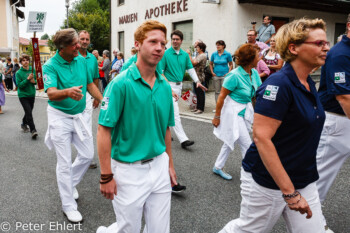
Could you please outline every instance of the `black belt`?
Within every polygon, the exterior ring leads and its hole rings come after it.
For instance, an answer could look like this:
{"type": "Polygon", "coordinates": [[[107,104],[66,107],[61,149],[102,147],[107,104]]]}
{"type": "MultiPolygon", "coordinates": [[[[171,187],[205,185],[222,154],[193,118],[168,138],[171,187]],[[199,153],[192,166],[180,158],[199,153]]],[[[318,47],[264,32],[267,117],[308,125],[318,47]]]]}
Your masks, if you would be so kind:
{"type": "Polygon", "coordinates": [[[121,161],[117,161],[117,162],[125,164],[141,164],[142,165],[147,164],[153,161],[155,159],[152,158],[150,159],[148,159],[136,161],[132,163],[125,162],[121,161]]]}

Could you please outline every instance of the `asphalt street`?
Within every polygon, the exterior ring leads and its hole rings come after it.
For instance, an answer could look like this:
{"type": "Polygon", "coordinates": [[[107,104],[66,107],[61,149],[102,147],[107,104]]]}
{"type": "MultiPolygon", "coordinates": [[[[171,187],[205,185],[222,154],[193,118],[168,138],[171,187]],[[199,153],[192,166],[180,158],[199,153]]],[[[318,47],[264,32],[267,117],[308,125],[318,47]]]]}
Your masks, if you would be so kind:
{"type": "MultiPolygon", "coordinates": [[[[47,117],[46,113],[47,99],[37,98],[34,110],[34,119],[39,135],[37,140],[33,141],[28,133],[22,133],[20,127],[23,111],[17,96],[6,96],[6,104],[3,108],[4,114],[0,115],[0,231],[9,229],[7,232],[82,232],[86,233],[95,232],[99,225],[108,225],[116,221],[111,202],[102,196],[99,191],[99,169],[89,170],[77,188],[80,194],[78,208],[84,218],[83,223],[74,229],[63,215],[56,180],[56,157],[54,151],[49,151],[43,142],[47,126],[47,117]]],[[[172,196],[171,223],[171,233],[212,233],[217,232],[229,221],[239,216],[240,202],[240,171],[241,157],[238,149],[232,153],[225,167],[226,171],[233,176],[233,181],[226,181],[212,173],[212,168],[222,144],[212,133],[213,129],[210,123],[182,118],[184,128],[190,139],[194,139],[195,143],[189,150],[182,149],[175,135],[172,147],[176,171],[180,183],[187,186],[187,190],[183,193],[172,196]]],[[[324,212],[329,226],[337,233],[350,233],[350,219],[349,214],[350,192],[350,161],[348,160],[343,167],[324,204],[324,212]]],[[[286,232],[284,223],[281,218],[274,228],[273,233],[286,232]]],[[[99,111],[95,110],[93,116],[93,131],[96,136],[97,120],[99,111]]],[[[76,153],[74,149],[73,159],[76,153]]]]}

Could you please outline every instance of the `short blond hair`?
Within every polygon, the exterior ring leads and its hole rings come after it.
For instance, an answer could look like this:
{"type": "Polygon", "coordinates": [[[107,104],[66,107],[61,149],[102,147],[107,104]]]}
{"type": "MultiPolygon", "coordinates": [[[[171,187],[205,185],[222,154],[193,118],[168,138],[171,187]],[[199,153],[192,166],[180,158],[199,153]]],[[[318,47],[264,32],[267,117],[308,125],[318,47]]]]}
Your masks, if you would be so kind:
{"type": "Polygon", "coordinates": [[[139,26],[136,30],[134,34],[134,40],[139,42],[142,44],[145,39],[146,39],[146,35],[149,31],[156,30],[161,30],[165,35],[165,39],[167,35],[167,29],[164,24],[163,24],[158,21],[154,20],[147,20],[139,26]]]}
{"type": "Polygon", "coordinates": [[[278,31],[275,37],[276,45],[276,49],[282,58],[284,60],[288,62],[295,60],[297,56],[291,53],[288,47],[290,44],[294,44],[298,45],[303,43],[308,37],[309,33],[311,29],[321,29],[326,31],[326,23],[321,19],[315,18],[317,19],[312,19],[300,18],[302,19],[295,20],[289,23],[282,26],[278,31]]]}

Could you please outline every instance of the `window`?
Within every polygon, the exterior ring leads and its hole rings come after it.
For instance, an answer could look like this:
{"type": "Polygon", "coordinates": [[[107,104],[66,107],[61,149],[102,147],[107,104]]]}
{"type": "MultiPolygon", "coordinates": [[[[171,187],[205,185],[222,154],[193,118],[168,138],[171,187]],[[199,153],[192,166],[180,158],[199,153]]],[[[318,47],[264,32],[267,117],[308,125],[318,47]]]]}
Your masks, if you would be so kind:
{"type": "Polygon", "coordinates": [[[342,23],[336,23],[335,26],[334,42],[335,45],[337,42],[337,40],[339,36],[346,33],[346,24],[342,23]]]}
{"type": "Polygon", "coordinates": [[[123,0],[118,0],[118,7],[120,5],[124,5],[125,3],[125,1],[123,0]]]}
{"type": "Polygon", "coordinates": [[[122,52],[124,54],[125,54],[124,43],[124,31],[120,32],[118,32],[118,47],[121,53],[122,52]]]}
{"type": "Polygon", "coordinates": [[[181,47],[184,50],[189,49],[191,45],[192,47],[193,41],[193,21],[191,20],[189,21],[185,21],[181,22],[173,23],[173,26],[174,30],[179,30],[183,33],[184,37],[183,40],[181,47]]]}

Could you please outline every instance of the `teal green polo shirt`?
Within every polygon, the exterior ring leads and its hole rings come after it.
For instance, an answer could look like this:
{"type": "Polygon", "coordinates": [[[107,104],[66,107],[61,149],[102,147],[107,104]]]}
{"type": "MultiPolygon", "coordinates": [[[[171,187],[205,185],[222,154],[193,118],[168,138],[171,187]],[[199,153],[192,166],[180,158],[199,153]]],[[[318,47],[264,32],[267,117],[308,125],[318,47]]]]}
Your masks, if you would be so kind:
{"type": "MultiPolygon", "coordinates": [[[[258,73],[256,69],[252,69],[252,74],[250,80],[249,74],[240,66],[233,70],[226,76],[224,80],[223,87],[231,91],[229,95],[233,100],[239,103],[244,104],[251,102],[251,100],[255,95],[257,89],[262,83],[258,73]]],[[[244,117],[245,109],[237,115],[244,117]]]]}
{"type": "Polygon", "coordinates": [[[93,79],[97,79],[99,78],[99,74],[98,63],[96,58],[91,52],[90,54],[87,50],[87,54],[86,57],[84,57],[78,52],[80,56],[81,56],[86,60],[88,67],[90,73],[91,71],[91,75],[93,79]]]}
{"type": "Polygon", "coordinates": [[[55,87],[59,90],[70,88],[76,86],[83,86],[82,89],[83,98],[78,101],[74,100],[69,97],[63,100],[59,101],[54,101],[48,100],[49,105],[63,112],[68,114],[73,115],[83,112],[86,106],[86,98],[87,84],[92,83],[92,77],[89,71],[87,63],[82,56],[78,56],[73,59],[70,63],[65,60],[60,56],[58,50],[53,58],[48,60],[43,67],[44,89],[46,93],[48,88],[55,87]]]}
{"type": "Polygon", "coordinates": [[[181,48],[178,55],[175,50],[171,47],[165,51],[164,55],[162,59],[159,63],[161,70],[163,70],[163,73],[170,83],[171,82],[182,82],[185,74],[186,70],[193,68],[189,55],[183,50],[181,48]]]}
{"type": "Polygon", "coordinates": [[[111,153],[111,157],[118,161],[131,163],[133,162],[152,158],[161,154],[166,151],[165,136],[167,127],[174,126],[174,114],[171,88],[168,82],[156,71],[156,79],[152,89],[142,78],[140,72],[134,62],[126,71],[119,74],[121,77],[112,80],[108,85],[104,93],[104,97],[102,103],[98,123],[103,126],[112,128],[111,135],[112,148],[111,153]]]}
{"type": "MultiPolygon", "coordinates": [[[[124,63],[120,72],[121,72],[129,68],[132,64],[137,62],[137,54],[136,54],[131,57],[124,63]]],[[[163,71],[162,71],[160,67],[160,63],[158,63],[156,69],[156,71],[160,73],[161,75],[163,71]]]]}

